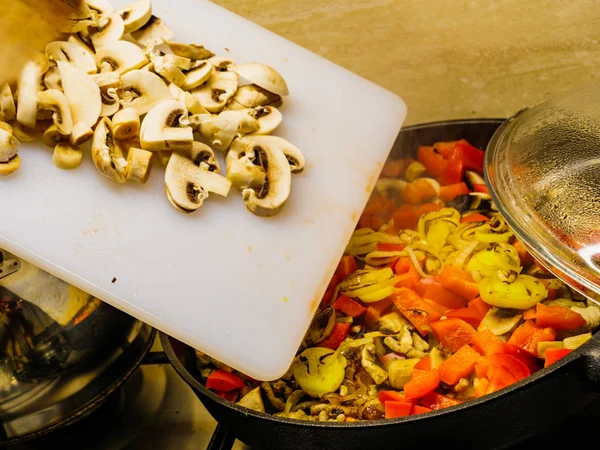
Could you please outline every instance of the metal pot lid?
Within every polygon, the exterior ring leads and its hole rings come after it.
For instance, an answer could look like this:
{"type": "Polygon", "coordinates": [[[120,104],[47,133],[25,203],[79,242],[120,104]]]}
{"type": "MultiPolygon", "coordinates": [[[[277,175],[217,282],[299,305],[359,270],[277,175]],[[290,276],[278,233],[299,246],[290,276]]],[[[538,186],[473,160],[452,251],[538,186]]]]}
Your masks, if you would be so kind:
{"type": "Polygon", "coordinates": [[[578,291],[596,301],[600,300],[600,84],[596,83],[551,98],[522,110],[505,122],[492,137],[486,152],[485,175],[493,200],[519,239],[543,266],[578,291]]]}

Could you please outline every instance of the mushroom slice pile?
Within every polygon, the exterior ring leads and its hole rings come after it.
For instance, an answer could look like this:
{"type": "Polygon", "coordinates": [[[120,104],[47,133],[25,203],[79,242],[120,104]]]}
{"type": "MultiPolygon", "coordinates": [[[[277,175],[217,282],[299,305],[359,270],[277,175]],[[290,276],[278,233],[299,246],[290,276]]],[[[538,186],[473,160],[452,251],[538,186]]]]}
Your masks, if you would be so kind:
{"type": "Polygon", "coordinates": [[[91,155],[95,165],[102,174],[114,181],[118,183],[125,183],[127,174],[127,161],[124,157],[120,146],[114,138],[112,123],[110,119],[105,117],[99,123],[96,127],[92,143],[91,155]]]}
{"type": "Polygon", "coordinates": [[[62,81],[63,90],[70,107],[71,114],[73,122],[73,129],[71,135],[71,143],[75,145],[81,144],[91,138],[93,134],[92,128],[100,116],[102,105],[100,90],[98,86],[88,74],[75,66],[66,62],[58,61],[57,63],[62,81]]]}
{"type": "Polygon", "coordinates": [[[164,42],[174,54],[179,56],[188,58],[192,60],[202,60],[210,58],[215,54],[208,50],[201,45],[195,44],[187,44],[166,40],[164,42]]]}
{"type": "Polygon", "coordinates": [[[43,82],[44,86],[48,89],[53,89],[62,90],[62,82],[58,68],[56,66],[52,66],[43,76],[43,82]]]}
{"type": "Polygon", "coordinates": [[[192,150],[185,152],[177,151],[173,153],[168,163],[165,174],[165,182],[167,197],[175,208],[184,213],[190,213],[201,207],[204,201],[211,192],[221,196],[227,196],[232,184],[224,177],[217,173],[218,167],[214,162],[214,157],[210,148],[199,143],[194,143],[192,150]]]}
{"type": "Polygon", "coordinates": [[[139,148],[131,147],[128,151],[128,156],[127,160],[128,168],[126,179],[138,182],[139,183],[145,183],[149,177],[151,171],[153,159],[153,153],[139,148]]]}
{"type": "Polygon", "coordinates": [[[150,45],[159,45],[165,40],[170,40],[174,36],[174,32],[159,18],[153,15],[151,15],[150,19],[141,27],[138,30],[131,32],[132,37],[142,46],[146,47],[150,45]]]}
{"type": "Polygon", "coordinates": [[[12,158],[16,156],[18,151],[19,145],[19,141],[14,137],[12,133],[0,127],[0,165],[9,162],[12,158]]]}
{"type": "Polygon", "coordinates": [[[80,166],[83,156],[83,154],[79,148],[68,142],[60,142],[55,146],[52,159],[55,166],[63,170],[72,170],[80,166]]]}
{"type": "Polygon", "coordinates": [[[197,89],[192,91],[192,95],[198,99],[202,106],[212,113],[218,113],[224,108],[226,103],[235,93],[238,86],[238,75],[234,72],[215,72],[208,80],[208,81],[197,89]]]}
{"type": "Polygon", "coordinates": [[[18,88],[19,93],[17,114],[16,118],[19,123],[26,127],[31,128],[35,127],[37,119],[37,110],[38,106],[37,101],[38,86],[41,84],[42,72],[42,68],[35,62],[31,61],[26,64],[22,71],[19,79],[18,88]]]}
{"type": "Polygon", "coordinates": [[[69,105],[65,96],[62,92],[58,90],[51,89],[37,93],[37,100],[39,109],[53,111],[52,119],[59,132],[64,135],[71,135],[73,128],[73,124],[69,105]]]}
{"type": "Polygon", "coordinates": [[[173,98],[167,86],[161,78],[155,74],[151,72],[143,70],[134,70],[124,74],[121,78],[123,95],[121,103],[124,108],[131,107],[135,109],[140,117],[145,114],[152,108],[162,102],[173,98]]]}
{"type": "Polygon", "coordinates": [[[136,45],[130,42],[119,40],[118,41],[110,42],[98,50],[96,54],[96,64],[100,67],[102,72],[108,72],[115,71],[121,74],[140,68],[147,64],[148,60],[142,50],[136,45]]]}
{"type": "Polygon", "coordinates": [[[146,150],[188,150],[192,148],[193,136],[193,130],[188,126],[182,126],[182,121],[187,120],[187,109],[183,103],[173,100],[168,100],[159,104],[149,111],[142,124],[140,135],[140,140],[142,148],[146,150]]]}
{"type": "Polygon", "coordinates": [[[155,72],[160,75],[168,81],[178,86],[184,86],[186,83],[186,75],[182,71],[175,63],[174,61],[170,60],[164,56],[156,56],[152,58],[152,64],[153,62],[155,72]]]}
{"type": "Polygon", "coordinates": [[[281,105],[281,97],[278,95],[265,90],[256,85],[244,85],[238,89],[227,105],[227,109],[235,110],[259,107],[262,106],[277,106],[281,105]]]}
{"type": "Polygon", "coordinates": [[[152,16],[152,6],[150,0],[139,0],[134,3],[116,12],[123,18],[125,33],[130,33],[139,29],[145,25],[149,21],[152,16]]]}
{"type": "Polygon", "coordinates": [[[272,216],[279,212],[289,196],[291,188],[291,171],[288,161],[279,146],[265,140],[263,136],[247,136],[234,141],[226,158],[227,166],[227,176],[234,186],[242,191],[242,197],[248,209],[258,216],[272,216]]]}
{"type": "Polygon", "coordinates": [[[55,124],[52,124],[49,128],[45,130],[42,137],[44,144],[51,148],[55,148],[58,143],[65,142],[69,141],[69,135],[63,135],[55,124]]]}
{"type": "Polygon", "coordinates": [[[56,41],[48,44],[45,49],[45,53],[48,58],[53,61],[62,61],[71,63],[79,68],[89,74],[95,74],[97,71],[96,63],[93,54],[82,46],[71,42],[60,41],[56,41]]]}
{"type": "Polygon", "coordinates": [[[254,116],[258,124],[258,129],[252,133],[254,134],[261,135],[269,135],[281,124],[283,117],[280,111],[276,108],[272,106],[260,106],[249,109],[250,113],[254,116]]]}
{"type": "Polygon", "coordinates": [[[212,76],[214,69],[213,65],[205,61],[195,61],[192,65],[189,70],[184,70],[183,73],[185,76],[185,83],[181,87],[186,90],[190,90],[196,88],[206,82],[212,76]]]}
{"type": "Polygon", "coordinates": [[[176,85],[172,83],[169,86],[169,90],[174,99],[184,103],[189,113],[196,115],[197,114],[210,114],[200,103],[193,95],[185,91],[176,85]]]}
{"type": "Polygon", "coordinates": [[[125,108],[116,113],[112,119],[114,133],[115,139],[123,140],[137,138],[140,130],[140,120],[135,108],[125,108]]]}

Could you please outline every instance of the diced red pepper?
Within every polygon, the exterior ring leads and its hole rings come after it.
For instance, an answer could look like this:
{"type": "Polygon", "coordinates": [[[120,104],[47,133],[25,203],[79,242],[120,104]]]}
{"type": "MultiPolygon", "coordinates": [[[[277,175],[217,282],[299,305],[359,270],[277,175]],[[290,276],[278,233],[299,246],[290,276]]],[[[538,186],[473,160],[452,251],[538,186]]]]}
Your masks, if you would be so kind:
{"type": "Polygon", "coordinates": [[[395,287],[412,289],[416,285],[419,280],[419,274],[414,270],[412,270],[407,273],[399,275],[395,278],[395,287]]]}
{"type": "Polygon", "coordinates": [[[555,300],[558,296],[558,290],[550,288],[547,288],[547,292],[548,292],[546,300],[555,300]]]}
{"type": "Polygon", "coordinates": [[[475,328],[479,327],[480,324],[484,317],[476,308],[472,307],[465,307],[452,310],[447,313],[447,317],[455,317],[463,320],[471,325],[475,328]]]}
{"type": "Polygon", "coordinates": [[[475,384],[475,398],[479,398],[485,395],[486,392],[489,385],[489,380],[485,378],[478,378],[476,383],[475,384]]]}
{"type": "Polygon", "coordinates": [[[388,401],[396,401],[403,402],[407,401],[405,399],[404,394],[396,391],[391,391],[383,390],[378,392],[378,399],[380,403],[385,403],[388,401]]]}
{"type": "Polygon", "coordinates": [[[512,345],[524,350],[532,355],[537,356],[537,343],[543,341],[553,341],[556,336],[556,332],[551,328],[542,328],[532,321],[528,320],[516,329],[508,340],[508,344],[512,345]]]}
{"type": "Polygon", "coordinates": [[[434,149],[445,158],[449,158],[451,155],[456,146],[456,144],[460,141],[448,141],[444,142],[438,142],[434,143],[434,149]]]}
{"type": "Polygon", "coordinates": [[[382,313],[388,309],[392,305],[392,301],[389,297],[378,302],[370,303],[368,307],[364,318],[364,322],[366,326],[370,328],[374,327],[382,313]]]}
{"type": "Polygon", "coordinates": [[[330,336],[323,341],[318,344],[320,347],[324,347],[329,348],[334,350],[338,348],[341,343],[345,338],[348,332],[350,327],[350,323],[336,323],[330,336]]]}
{"type": "Polygon", "coordinates": [[[544,366],[545,368],[549,366],[562,358],[572,352],[572,349],[568,349],[562,348],[563,349],[551,348],[547,348],[545,354],[545,362],[544,366]]]}
{"type": "Polygon", "coordinates": [[[419,405],[414,405],[412,415],[413,413],[413,415],[426,413],[434,411],[430,408],[429,408],[419,405]]]}
{"type": "Polygon", "coordinates": [[[439,385],[440,381],[440,377],[437,370],[431,370],[427,371],[425,370],[413,369],[411,380],[404,385],[404,393],[407,400],[420,398],[435,390],[439,385]]]}
{"type": "Polygon", "coordinates": [[[406,204],[402,204],[392,215],[394,225],[398,230],[413,229],[417,227],[419,217],[417,209],[413,206],[406,204]]]}
{"type": "Polygon", "coordinates": [[[378,216],[374,215],[371,219],[371,224],[370,228],[375,229],[373,230],[378,230],[389,221],[384,218],[380,216],[378,216]]]}
{"type": "Polygon", "coordinates": [[[536,306],[536,323],[542,327],[550,327],[556,329],[563,330],[577,328],[584,326],[586,323],[585,319],[578,313],[568,308],[559,305],[547,306],[539,302],[536,306]]]}
{"type": "Polygon", "coordinates": [[[334,293],[337,286],[340,281],[341,281],[336,273],[335,272],[330,281],[326,291],[322,299],[322,303],[327,304],[329,304],[333,298],[334,293]]]}
{"type": "Polygon", "coordinates": [[[463,223],[479,222],[483,222],[490,221],[488,217],[482,214],[476,213],[467,216],[461,217],[460,221],[461,225],[463,223]]]}
{"type": "Polygon", "coordinates": [[[477,285],[469,274],[469,273],[463,270],[447,264],[444,267],[442,271],[438,277],[438,281],[447,289],[454,293],[463,297],[468,300],[474,300],[479,294],[479,289],[477,285]]]}
{"type": "Polygon", "coordinates": [[[216,391],[215,389],[214,393],[219,396],[226,400],[231,402],[235,402],[237,399],[239,392],[238,390],[230,391],[231,392],[220,391],[216,391]]]}
{"type": "Polygon", "coordinates": [[[338,266],[335,273],[336,273],[340,281],[352,273],[358,270],[358,266],[354,257],[350,255],[345,255],[347,256],[342,257],[338,266]]]}
{"type": "Polygon", "coordinates": [[[480,363],[476,363],[474,367],[475,372],[477,377],[482,378],[486,378],[487,376],[488,367],[486,364],[480,363]]]}
{"type": "Polygon", "coordinates": [[[443,362],[438,369],[441,381],[447,384],[454,385],[462,378],[467,377],[473,370],[476,363],[480,359],[480,354],[468,345],[462,347],[449,358],[443,362]]]}
{"type": "Polygon", "coordinates": [[[392,252],[398,252],[404,250],[405,246],[404,244],[386,243],[377,243],[377,250],[379,251],[392,252]]]}
{"type": "Polygon", "coordinates": [[[433,283],[437,283],[436,278],[437,277],[430,276],[426,276],[428,277],[421,278],[415,286],[413,290],[423,297],[425,294],[429,286],[433,283]]]}
{"type": "Polygon", "coordinates": [[[536,316],[536,307],[534,306],[528,309],[523,312],[523,319],[526,320],[535,320],[536,316]]]}
{"type": "Polygon", "coordinates": [[[469,307],[475,308],[479,311],[481,315],[485,316],[491,308],[491,306],[478,296],[474,299],[472,300],[468,303],[469,307]]]}
{"type": "Polygon", "coordinates": [[[457,143],[457,147],[459,150],[466,170],[472,170],[478,173],[483,173],[483,169],[485,156],[485,152],[469,144],[466,140],[462,139],[457,143]]]}
{"type": "Polygon", "coordinates": [[[407,184],[402,191],[403,200],[410,205],[418,205],[436,197],[437,193],[433,185],[426,179],[420,178],[407,184]]]}
{"type": "Polygon", "coordinates": [[[524,350],[507,343],[504,343],[504,353],[511,355],[518,359],[526,365],[532,374],[536,372],[540,369],[537,358],[524,350]]]}
{"type": "Polygon", "coordinates": [[[230,392],[236,389],[238,389],[244,386],[244,381],[238,376],[220,369],[217,369],[210,374],[207,379],[206,384],[206,388],[213,390],[225,392],[230,392]]]}
{"type": "Polygon", "coordinates": [[[439,282],[434,281],[429,283],[423,295],[423,297],[450,309],[460,308],[466,306],[467,300],[446,288],[439,282]]]}
{"type": "Polygon", "coordinates": [[[436,312],[441,316],[439,317],[446,315],[450,310],[450,309],[440,304],[427,299],[423,300],[436,312]]]}
{"type": "Polygon", "coordinates": [[[440,176],[440,183],[443,185],[455,184],[462,181],[465,169],[464,162],[461,154],[458,149],[454,149],[451,155],[443,172],[440,176]]]}
{"type": "Polygon", "coordinates": [[[392,401],[387,401],[385,404],[385,418],[390,419],[409,416],[411,414],[413,407],[413,403],[408,402],[392,401]]]}
{"type": "Polygon", "coordinates": [[[366,312],[367,308],[366,308],[356,301],[348,297],[341,295],[332,305],[335,310],[340,311],[346,315],[355,318],[360,316],[366,312]]]}
{"type": "Polygon", "coordinates": [[[434,147],[422,146],[418,148],[418,159],[425,167],[428,173],[435,176],[441,176],[447,166],[447,162],[445,158],[434,150],[434,147]]]}
{"type": "Polygon", "coordinates": [[[530,370],[524,363],[512,355],[501,353],[495,353],[484,357],[484,364],[487,364],[489,367],[487,375],[490,380],[493,378],[494,372],[498,366],[502,366],[505,369],[518,381],[523,379],[530,375],[530,370]]]}
{"type": "Polygon", "coordinates": [[[431,392],[422,398],[419,402],[421,406],[424,406],[433,410],[437,410],[442,409],[461,404],[461,401],[457,400],[436,392],[431,392]]]}
{"type": "Polygon", "coordinates": [[[471,325],[460,319],[456,318],[449,318],[449,319],[433,322],[429,324],[436,338],[440,343],[453,352],[457,352],[462,346],[470,344],[473,340],[476,330],[471,325]]]}
{"type": "Polygon", "coordinates": [[[423,336],[427,334],[429,330],[429,324],[437,320],[442,316],[433,309],[415,292],[406,288],[397,288],[391,296],[393,303],[402,313],[417,329],[423,336]]]}
{"type": "Polygon", "coordinates": [[[441,186],[440,191],[440,196],[441,200],[446,201],[450,201],[460,195],[470,194],[469,187],[463,182],[452,184],[452,185],[441,186]]]}
{"type": "Polygon", "coordinates": [[[390,178],[395,178],[401,176],[407,166],[407,159],[399,159],[392,161],[386,162],[383,167],[380,175],[381,177],[390,178]]]}
{"type": "Polygon", "coordinates": [[[517,380],[507,369],[502,366],[497,366],[491,378],[488,386],[485,393],[486,395],[497,391],[517,382],[517,380]]]}
{"type": "MultiPolygon", "coordinates": [[[[416,272],[415,268],[410,257],[400,257],[397,262],[394,268],[395,273],[399,275],[408,273],[412,270],[416,272]]],[[[422,269],[424,267],[425,261],[424,259],[416,259],[422,269]]]]}
{"type": "Polygon", "coordinates": [[[429,356],[425,356],[427,357],[421,359],[413,368],[414,369],[422,370],[427,371],[431,370],[431,359],[429,356]]]}
{"type": "Polygon", "coordinates": [[[473,190],[474,192],[487,193],[489,194],[489,190],[486,184],[473,184],[473,190]]]}
{"type": "Polygon", "coordinates": [[[494,335],[491,331],[486,329],[486,330],[479,331],[474,335],[473,340],[473,346],[480,354],[485,355],[489,355],[497,353],[504,353],[504,343],[494,335]]]}

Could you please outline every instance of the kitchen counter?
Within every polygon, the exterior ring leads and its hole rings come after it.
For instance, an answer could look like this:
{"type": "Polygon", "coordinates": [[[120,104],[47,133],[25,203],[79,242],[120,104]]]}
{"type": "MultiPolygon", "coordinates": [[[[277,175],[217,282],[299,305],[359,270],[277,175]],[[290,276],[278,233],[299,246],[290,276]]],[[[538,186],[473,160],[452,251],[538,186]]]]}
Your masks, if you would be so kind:
{"type": "Polygon", "coordinates": [[[600,36],[598,32],[600,10],[596,0],[451,0],[354,0],[305,0],[301,2],[284,0],[214,0],[219,4],[402,96],[408,106],[407,124],[448,119],[478,117],[506,117],[522,108],[547,96],[597,80],[600,75],[600,36]]]}

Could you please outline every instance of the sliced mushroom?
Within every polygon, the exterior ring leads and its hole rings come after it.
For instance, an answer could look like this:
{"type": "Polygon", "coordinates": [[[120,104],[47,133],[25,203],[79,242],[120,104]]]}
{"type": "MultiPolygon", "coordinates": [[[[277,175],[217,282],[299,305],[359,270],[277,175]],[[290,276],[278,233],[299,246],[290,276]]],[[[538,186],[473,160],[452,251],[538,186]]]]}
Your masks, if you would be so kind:
{"type": "Polygon", "coordinates": [[[214,53],[208,50],[201,45],[195,44],[185,44],[167,40],[164,40],[164,42],[174,54],[183,57],[188,58],[192,60],[203,60],[214,56],[214,53]]]}
{"type": "Polygon", "coordinates": [[[252,109],[259,126],[258,130],[257,130],[252,133],[259,135],[266,135],[271,133],[281,124],[283,117],[281,113],[277,108],[270,106],[260,106],[252,109]]]}
{"type": "Polygon", "coordinates": [[[91,153],[94,163],[99,171],[105,176],[118,183],[125,183],[128,165],[127,161],[124,157],[120,146],[114,138],[112,124],[109,118],[103,117],[96,127],[92,144],[91,153]]]}
{"type": "Polygon", "coordinates": [[[57,168],[64,170],[72,170],[80,166],[83,158],[83,154],[79,147],[73,145],[69,142],[60,142],[55,147],[53,154],[52,161],[57,168]]]}
{"type": "Polygon", "coordinates": [[[73,130],[71,134],[71,143],[78,146],[92,137],[93,133],[91,129],[99,118],[102,107],[100,89],[91,77],[86,73],[80,69],[70,64],[61,61],[57,62],[62,81],[63,89],[69,105],[73,122],[73,130]]]}
{"type": "Polygon", "coordinates": [[[109,42],[98,50],[96,54],[96,64],[100,67],[102,72],[108,72],[115,71],[122,74],[142,67],[149,62],[143,51],[136,45],[127,41],[119,40],[120,41],[109,42]]]}
{"type": "Polygon", "coordinates": [[[172,83],[169,85],[169,89],[174,99],[184,103],[189,112],[190,113],[195,115],[198,114],[210,114],[200,103],[193,95],[185,91],[176,85],[172,83]]]}
{"type": "Polygon", "coordinates": [[[120,100],[116,88],[101,88],[101,92],[102,106],[101,110],[100,117],[109,117],[115,114],[119,110],[120,106],[120,100]]]}
{"type": "Polygon", "coordinates": [[[61,134],[66,135],[71,135],[73,128],[73,123],[69,106],[66,96],[59,90],[50,89],[45,91],[39,92],[37,96],[38,108],[45,110],[52,111],[52,119],[61,134]]]}
{"type": "Polygon", "coordinates": [[[20,159],[18,155],[15,155],[14,157],[7,162],[3,163],[0,163],[0,176],[3,176],[8,175],[16,171],[20,166],[20,159]]]}
{"type": "Polygon", "coordinates": [[[283,97],[289,95],[289,89],[283,77],[274,69],[268,65],[257,63],[246,63],[248,64],[236,65],[234,69],[239,75],[254,84],[270,92],[283,97]]]}
{"type": "Polygon", "coordinates": [[[166,167],[173,153],[174,152],[166,151],[156,151],[156,157],[160,164],[164,167],[166,167]]]}
{"type": "Polygon", "coordinates": [[[34,142],[41,135],[40,130],[39,123],[35,128],[30,128],[23,126],[20,122],[15,122],[12,124],[13,128],[13,134],[19,142],[23,143],[27,143],[34,142]]]}
{"type": "Polygon", "coordinates": [[[82,49],[83,51],[88,53],[92,55],[92,57],[94,56],[94,52],[92,48],[87,44],[77,35],[71,35],[67,40],[67,42],[76,45],[82,49]]]}
{"type": "Polygon", "coordinates": [[[222,118],[232,121],[236,121],[238,123],[237,136],[240,137],[244,135],[253,133],[259,130],[259,123],[255,117],[253,110],[248,110],[244,111],[222,111],[217,117],[222,118]]]}
{"type": "Polygon", "coordinates": [[[195,62],[190,69],[183,72],[186,78],[185,83],[181,87],[186,90],[190,90],[196,88],[206,82],[212,75],[214,70],[213,66],[209,63],[205,61],[195,61],[195,62]]]}
{"type": "Polygon", "coordinates": [[[203,117],[198,128],[198,130],[203,138],[207,140],[211,145],[220,150],[226,150],[235,138],[239,127],[239,119],[234,118],[212,117],[213,116],[199,115],[203,117]]]}
{"type": "Polygon", "coordinates": [[[61,134],[58,128],[55,124],[53,124],[45,130],[42,138],[45,145],[49,147],[55,149],[56,145],[62,142],[69,142],[69,136],[61,134]]]}
{"type": "Polygon", "coordinates": [[[89,30],[89,37],[96,51],[107,45],[118,41],[123,37],[124,31],[124,25],[123,20],[120,15],[116,13],[112,13],[112,14],[101,16],[99,20],[98,27],[91,27],[89,30]]]}
{"type": "Polygon", "coordinates": [[[131,147],[128,151],[128,155],[127,159],[128,169],[126,179],[129,180],[141,183],[145,183],[149,177],[152,167],[153,153],[139,148],[131,147]]]}
{"type": "Polygon", "coordinates": [[[213,65],[215,71],[220,72],[228,71],[232,71],[235,66],[235,62],[229,58],[217,56],[213,56],[206,60],[209,64],[213,65]]]}
{"type": "Polygon", "coordinates": [[[10,124],[6,123],[8,122],[0,121],[0,129],[5,131],[11,134],[13,134],[13,128],[10,124]]]}
{"type": "Polygon", "coordinates": [[[31,128],[35,127],[37,119],[37,95],[39,87],[41,83],[42,73],[42,69],[37,63],[30,61],[23,67],[18,84],[18,96],[17,121],[26,127],[31,128]]]}
{"type": "Polygon", "coordinates": [[[229,102],[226,109],[236,110],[249,108],[253,108],[261,106],[281,106],[281,98],[280,96],[265,90],[256,85],[244,85],[239,88],[229,102]]]}
{"type": "MultiPolygon", "coordinates": [[[[185,152],[175,151],[172,155],[167,166],[165,174],[165,181],[167,197],[172,205],[181,212],[186,213],[190,213],[201,207],[204,201],[211,192],[224,197],[228,195],[231,184],[226,178],[214,172],[209,171],[207,167],[200,162],[197,165],[190,152],[185,152]]],[[[207,146],[204,152],[213,153],[207,146]]],[[[198,150],[198,146],[195,144],[195,152],[202,154],[198,150]]]]}
{"type": "Polygon", "coordinates": [[[234,140],[226,157],[227,167],[227,177],[234,183],[250,175],[258,177],[245,180],[248,187],[242,189],[242,196],[247,208],[256,215],[263,216],[271,216],[279,212],[289,196],[291,188],[291,170],[285,155],[281,150],[279,145],[264,140],[265,136],[248,136],[234,140]],[[264,169],[261,171],[254,171],[249,168],[249,163],[264,169]],[[261,176],[264,171],[264,178],[258,188],[257,184],[261,176]]]}
{"type": "Polygon", "coordinates": [[[44,84],[47,89],[53,89],[62,90],[62,82],[59,71],[57,66],[53,66],[44,74],[43,81],[44,84]]]}
{"type": "Polygon", "coordinates": [[[0,129],[0,163],[6,163],[16,156],[19,148],[19,142],[13,134],[3,129],[0,129]]]}
{"type": "Polygon", "coordinates": [[[135,109],[140,117],[145,114],[151,109],[160,103],[167,100],[171,100],[172,96],[167,86],[161,78],[155,74],[144,70],[135,70],[127,73],[121,77],[122,87],[122,99],[121,103],[124,108],[131,107],[135,109]]]}
{"type": "Polygon", "coordinates": [[[274,136],[260,136],[256,135],[253,141],[263,145],[267,145],[278,148],[285,156],[288,161],[292,173],[299,173],[303,171],[305,166],[305,157],[299,149],[288,141],[280,137],[274,136]]]}
{"type": "Polygon", "coordinates": [[[101,89],[116,88],[121,88],[122,85],[120,73],[115,71],[106,72],[90,75],[95,82],[101,89]]]}
{"type": "Polygon", "coordinates": [[[193,130],[188,126],[181,126],[181,119],[187,119],[187,110],[184,104],[175,100],[167,100],[159,104],[150,110],[146,116],[142,124],[140,134],[140,140],[142,148],[146,150],[188,150],[192,148],[193,136],[193,130]]]}
{"type": "Polygon", "coordinates": [[[218,113],[223,109],[227,101],[235,94],[238,84],[238,75],[233,72],[215,72],[205,83],[196,90],[192,91],[192,95],[198,99],[202,106],[212,113],[218,113]]]}
{"type": "Polygon", "coordinates": [[[116,12],[122,17],[124,23],[125,33],[130,33],[139,29],[147,23],[152,16],[152,6],[150,0],[139,0],[126,7],[116,12]]]}
{"type": "Polygon", "coordinates": [[[153,15],[152,15],[148,21],[141,27],[137,30],[131,33],[132,37],[142,46],[145,47],[151,44],[159,45],[165,40],[169,40],[174,36],[174,32],[159,18],[153,15]]]}
{"type": "Polygon", "coordinates": [[[0,111],[4,117],[4,120],[12,121],[16,119],[16,108],[13,95],[10,87],[8,83],[2,85],[0,92],[0,111]]]}
{"type": "Polygon", "coordinates": [[[177,65],[173,62],[168,60],[162,56],[155,56],[152,60],[154,67],[155,72],[160,75],[168,81],[178,86],[184,86],[186,82],[186,76],[177,65]]]}
{"type": "Polygon", "coordinates": [[[53,61],[63,61],[73,64],[82,70],[89,74],[93,74],[97,72],[96,63],[93,54],[82,47],[74,43],[62,41],[55,41],[48,44],[45,49],[46,56],[53,61]]]}
{"type": "Polygon", "coordinates": [[[183,70],[190,70],[193,64],[191,59],[183,57],[173,54],[165,54],[161,56],[163,56],[166,61],[175,64],[179,68],[183,70]]]}
{"type": "Polygon", "coordinates": [[[116,139],[122,140],[129,139],[133,139],[139,137],[140,125],[140,120],[135,108],[125,108],[116,113],[112,119],[114,135],[116,139]]]}
{"type": "Polygon", "coordinates": [[[90,10],[95,11],[99,15],[108,15],[113,14],[115,10],[111,4],[106,0],[85,0],[90,10]]]}

